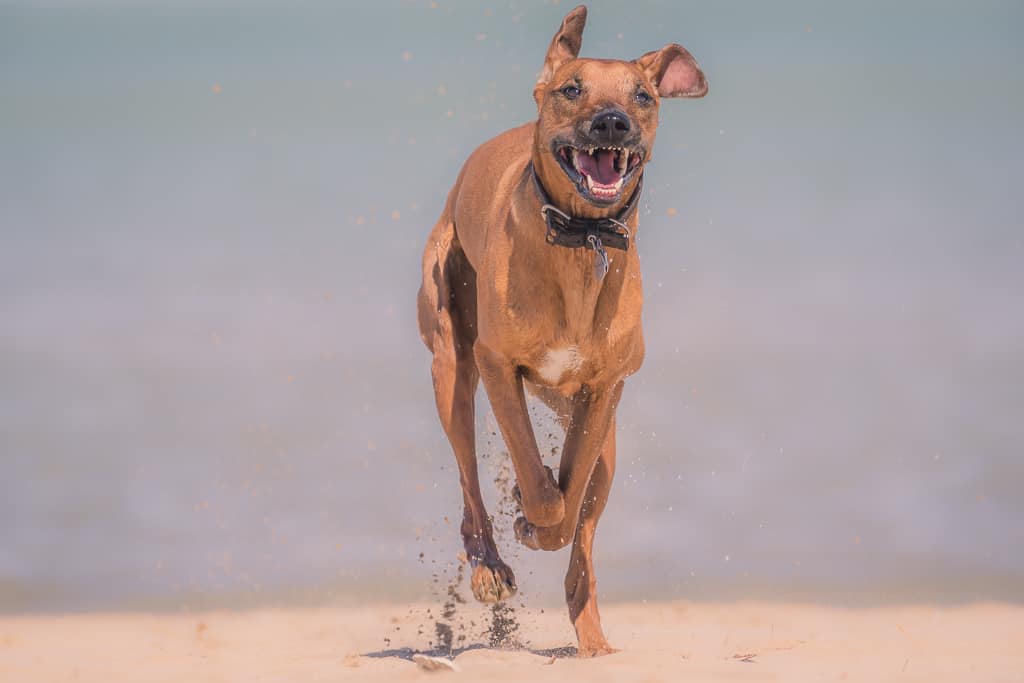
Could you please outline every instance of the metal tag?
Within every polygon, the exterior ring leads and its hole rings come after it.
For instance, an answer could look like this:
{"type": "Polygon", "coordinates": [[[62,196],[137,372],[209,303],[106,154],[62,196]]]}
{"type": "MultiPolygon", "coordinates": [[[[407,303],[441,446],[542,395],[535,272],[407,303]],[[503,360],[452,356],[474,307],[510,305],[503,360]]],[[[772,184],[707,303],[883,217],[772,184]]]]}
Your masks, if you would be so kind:
{"type": "Polygon", "coordinates": [[[595,253],[594,270],[595,278],[600,281],[605,277],[609,270],[609,259],[607,253],[598,237],[592,235],[587,238],[591,247],[595,253]]]}

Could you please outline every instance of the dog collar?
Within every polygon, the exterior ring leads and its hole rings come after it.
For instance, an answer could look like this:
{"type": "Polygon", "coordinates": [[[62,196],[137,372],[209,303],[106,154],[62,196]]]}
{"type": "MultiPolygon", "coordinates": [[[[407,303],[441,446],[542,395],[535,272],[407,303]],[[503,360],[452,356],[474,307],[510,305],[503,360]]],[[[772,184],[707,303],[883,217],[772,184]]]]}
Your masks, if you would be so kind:
{"type": "Polygon", "coordinates": [[[636,202],[642,192],[643,180],[642,172],[632,194],[616,217],[604,217],[595,219],[570,216],[556,207],[545,190],[534,168],[531,163],[531,174],[537,191],[542,203],[541,212],[547,227],[545,240],[548,244],[573,248],[591,248],[595,253],[595,275],[598,280],[603,279],[609,268],[609,260],[605,247],[627,251],[629,246],[631,234],[626,222],[636,207],[636,202]]]}

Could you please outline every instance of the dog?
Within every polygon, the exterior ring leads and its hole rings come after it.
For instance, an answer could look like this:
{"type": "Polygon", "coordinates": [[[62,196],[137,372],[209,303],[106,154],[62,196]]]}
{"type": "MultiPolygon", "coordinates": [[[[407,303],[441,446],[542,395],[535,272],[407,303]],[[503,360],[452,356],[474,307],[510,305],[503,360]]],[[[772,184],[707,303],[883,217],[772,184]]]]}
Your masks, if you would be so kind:
{"type": "Polygon", "coordinates": [[[555,550],[573,543],[564,590],[581,657],[614,653],[601,628],[591,548],[596,527],[609,493],[616,462],[615,414],[626,377],[639,370],[645,353],[641,324],[642,289],[636,241],[642,177],[653,148],[662,98],[705,96],[708,82],[693,56],[679,44],[672,44],[631,61],[578,58],[587,11],[581,4],[566,15],[550,45],[533,92],[538,120],[505,132],[476,148],[464,165],[425,246],[417,305],[420,335],[433,357],[431,369],[438,416],[457,459],[464,505],[461,533],[472,570],[471,587],[476,600],[495,603],[509,599],[518,590],[513,572],[500,558],[480,490],[475,443],[475,394],[481,378],[511,458],[517,482],[513,492],[523,514],[513,523],[517,539],[531,549],[555,550]],[[551,407],[566,433],[557,478],[542,462],[527,409],[526,391],[551,407]]]}

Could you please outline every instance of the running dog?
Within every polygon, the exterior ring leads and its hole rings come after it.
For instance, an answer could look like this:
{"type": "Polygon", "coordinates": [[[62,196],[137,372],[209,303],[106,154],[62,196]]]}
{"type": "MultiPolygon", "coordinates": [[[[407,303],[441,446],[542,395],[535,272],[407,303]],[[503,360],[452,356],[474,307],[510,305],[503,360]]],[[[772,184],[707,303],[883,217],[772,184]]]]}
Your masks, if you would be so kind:
{"type": "Polygon", "coordinates": [[[703,97],[708,90],[704,75],[689,51],[674,43],[631,61],[578,58],[587,12],[581,5],[566,15],[548,50],[533,93],[538,110],[538,120],[503,133],[478,147],[466,161],[426,244],[418,303],[419,330],[433,356],[432,375],[438,413],[457,460],[464,502],[461,532],[472,570],[472,590],[478,601],[505,601],[517,591],[514,574],[499,556],[480,490],[475,442],[474,396],[481,378],[518,478],[514,492],[523,514],[514,524],[517,540],[533,549],[554,550],[573,543],[564,589],[581,657],[614,653],[603,633],[598,610],[592,552],[595,529],[609,494],[616,462],[615,413],[625,379],[640,367],[645,352],[641,326],[642,289],[636,239],[644,169],[651,157],[662,98],[703,97]],[[542,462],[527,409],[525,391],[537,396],[553,410],[566,432],[557,478],[542,462]]]}

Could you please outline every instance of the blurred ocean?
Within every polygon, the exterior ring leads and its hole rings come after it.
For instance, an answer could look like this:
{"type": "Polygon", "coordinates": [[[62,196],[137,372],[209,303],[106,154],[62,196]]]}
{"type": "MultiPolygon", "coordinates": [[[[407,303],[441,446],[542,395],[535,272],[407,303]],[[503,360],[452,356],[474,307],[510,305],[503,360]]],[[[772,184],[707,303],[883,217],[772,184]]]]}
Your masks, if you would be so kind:
{"type": "MultiPolygon", "coordinates": [[[[434,413],[428,365],[414,322],[420,250],[463,159],[479,142],[535,116],[530,87],[568,2],[311,2],[10,0],[0,3],[0,612],[395,598],[423,595],[457,553],[461,500],[452,456],[434,413]]],[[[1024,133],[1024,4],[1013,2],[787,2],[592,2],[583,55],[629,59],[676,40],[698,57],[711,83],[708,99],[664,102],[655,159],[647,175],[639,248],[645,261],[647,363],[627,385],[620,413],[620,471],[597,540],[599,578],[605,599],[740,597],[846,601],[1024,599],[1024,133]]],[[[520,585],[538,599],[558,601],[567,555],[510,551],[520,585]]],[[[492,474],[503,459],[481,393],[481,440],[492,474]]]]}

